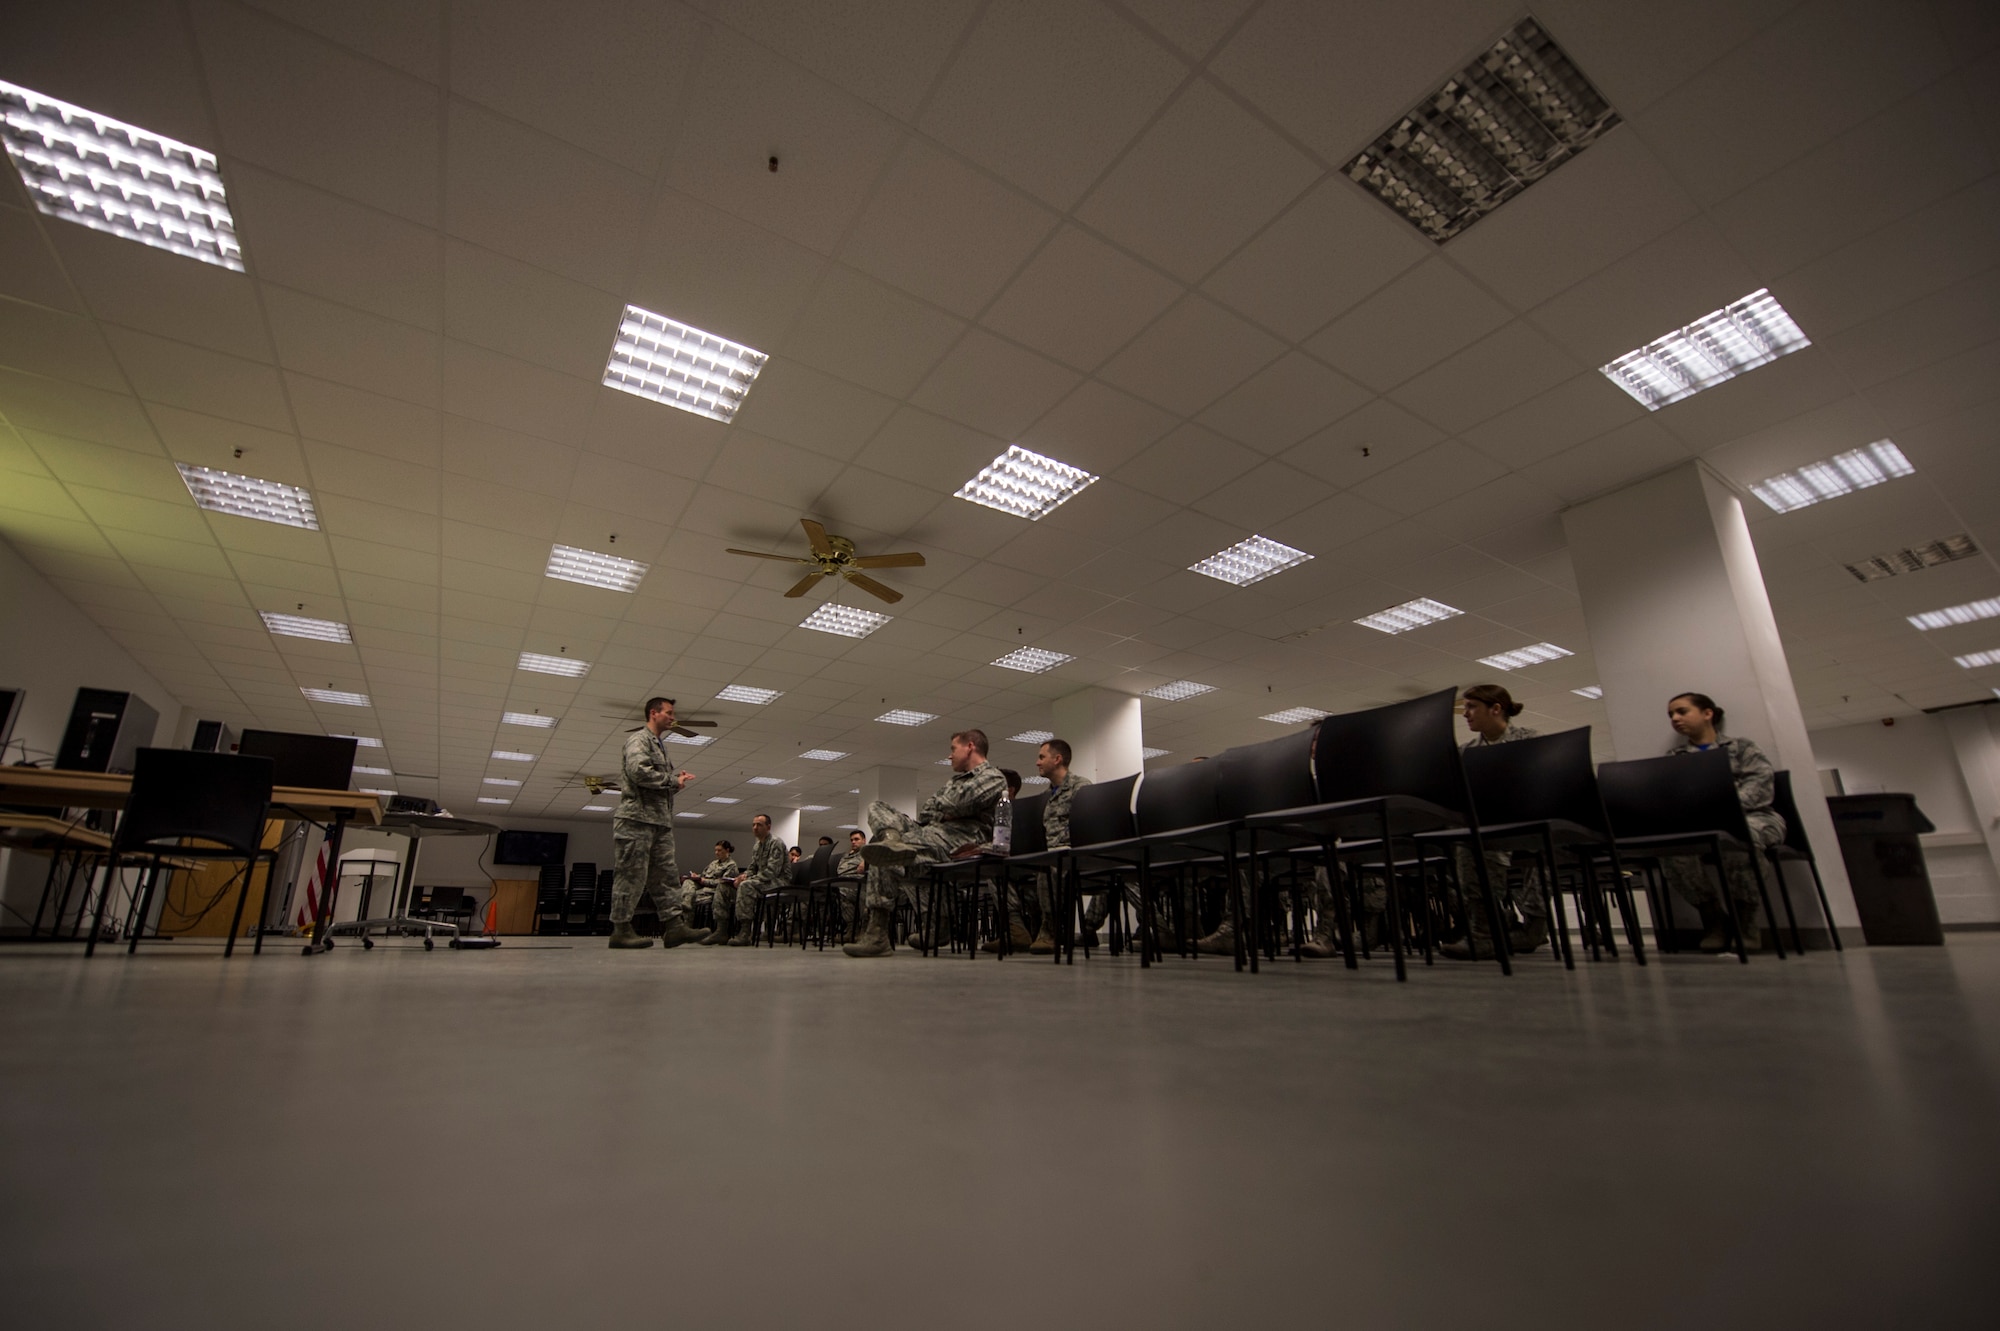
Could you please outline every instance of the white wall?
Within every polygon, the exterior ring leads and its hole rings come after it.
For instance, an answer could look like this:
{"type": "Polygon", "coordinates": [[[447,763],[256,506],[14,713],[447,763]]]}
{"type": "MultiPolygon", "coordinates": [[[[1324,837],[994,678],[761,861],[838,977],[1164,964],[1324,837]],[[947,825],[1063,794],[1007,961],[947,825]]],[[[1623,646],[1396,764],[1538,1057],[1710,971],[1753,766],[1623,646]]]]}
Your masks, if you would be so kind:
{"type": "MultiPolygon", "coordinates": [[[[1978,815],[1945,723],[1936,715],[1897,718],[1893,727],[1873,722],[1815,731],[1811,737],[1819,767],[1836,770],[1847,793],[1905,793],[1913,795],[1920,809],[1938,830],[1924,839],[1926,859],[1941,918],[1947,924],[2000,923],[2000,873],[1989,850],[1987,837],[1991,830],[1978,815]]],[[[1992,760],[2000,762],[2000,746],[1989,723],[1985,733],[1992,760]]],[[[2000,713],[2000,708],[1977,708],[1980,713],[2000,713]]]]}
{"type": "MultiPolygon", "coordinates": [[[[160,714],[156,735],[145,742],[170,744],[181,723],[181,704],[75,605],[28,564],[4,539],[0,539],[0,687],[24,689],[23,705],[5,761],[19,762],[24,744],[29,758],[48,761],[59,745],[79,686],[136,693],[160,714]]],[[[31,918],[49,865],[46,857],[0,850],[0,929],[22,925],[12,911],[23,911],[31,918]]]]}

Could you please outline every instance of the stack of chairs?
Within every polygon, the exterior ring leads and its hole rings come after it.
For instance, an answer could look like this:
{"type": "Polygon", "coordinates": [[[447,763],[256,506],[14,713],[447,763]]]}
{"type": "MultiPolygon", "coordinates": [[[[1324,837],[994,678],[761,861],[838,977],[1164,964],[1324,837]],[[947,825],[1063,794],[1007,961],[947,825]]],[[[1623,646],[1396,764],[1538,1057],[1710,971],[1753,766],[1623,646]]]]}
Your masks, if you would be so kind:
{"type": "Polygon", "coordinates": [[[557,934],[562,932],[565,909],[564,866],[559,864],[541,866],[537,888],[536,903],[536,933],[541,934],[557,934]]]}
{"type": "Polygon", "coordinates": [[[595,862],[578,862],[570,866],[564,911],[562,932],[571,935],[590,934],[595,913],[597,868],[595,862]]]}
{"type": "Polygon", "coordinates": [[[605,869],[597,872],[592,918],[592,933],[599,935],[608,935],[614,930],[610,920],[615,879],[615,869],[605,869]]]}

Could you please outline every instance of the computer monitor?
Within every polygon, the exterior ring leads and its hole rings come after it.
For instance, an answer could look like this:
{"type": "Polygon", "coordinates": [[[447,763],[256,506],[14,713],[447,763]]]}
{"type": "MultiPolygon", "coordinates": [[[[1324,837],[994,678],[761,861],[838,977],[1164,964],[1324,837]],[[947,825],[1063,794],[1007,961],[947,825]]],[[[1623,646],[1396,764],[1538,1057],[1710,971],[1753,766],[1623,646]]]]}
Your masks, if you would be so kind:
{"type": "Polygon", "coordinates": [[[502,865],[529,865],[538,866],[561,865],[565,861],[568,833],[522,830],[502,830],[495,840],[494,863],[502,865]]]}
{"type": "Polygon", "coordinates": [[[273,786],[324,790],[345,790],[349,787],[357,744],[354,739],[301,733],[244,730],[237,749],[241,755],[269,757],[273,762],[273,786]]]}

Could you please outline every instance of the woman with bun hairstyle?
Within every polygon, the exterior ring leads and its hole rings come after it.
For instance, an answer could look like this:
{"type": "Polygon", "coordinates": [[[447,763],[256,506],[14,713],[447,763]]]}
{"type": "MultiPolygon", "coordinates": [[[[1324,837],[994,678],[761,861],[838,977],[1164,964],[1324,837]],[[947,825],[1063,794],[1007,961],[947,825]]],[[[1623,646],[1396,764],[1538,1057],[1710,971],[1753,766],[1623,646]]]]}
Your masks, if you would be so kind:
{"type": "MultiPolygon", "coordinates": [[[[1787,826],[1775,809],[1775,771],[1772,762],[1753,741],[1724,733],[1725,711],[1704,693],[1689,692],[1676,695],[1668,701],[1668,718],[1679,739],[1666,750],[1669,756],[1721,749],[1728,754],[1737,794],[1757,850],[1782,843],[1787,826]]],[[[1699,945],[1704,952],[1720,953],[1732,950],[1728,911],[1720,890],[1700,859],[1692,856],[1662,857],[1661,869],[1671,889],[1698,908],[1706,931],[1699,945]]],[[[1724,870],[1741,924],[1745,951],[1761,949],[1761,932],[1756,923],[1759,895],[1755,871],[1746,853],[1724,853],[1724,870]]]]}
{"type": "MultiPolygon", "coordinates": [[[[1509,949],[1516,953],[1532,952],[1548,938],[1548,913],[1538,874],[1531,868],[1518,893],[1508,885],[1510,858],[1505,852],[1488,851],[1485,857],[1497,904],[1504,917],[1519,912],[1521,927],[1509,929],[1509,949]]],[[[1460,713],[1473,736],[1461,746],[1465,750],[1536,737],[1537,731],[1514,723],[1524,706],[1512,699],[1508,689],[1495,684],[1481,684],[1464,690],[1460,713]]],[[[1467,936],[1464,941],[1444,945],[1439,952],[1450,959],[1468,960],[1490,957],[1493,953],[1490,933],[1484,910],[1475,903],[1476,870],[1469,850],[1461,846],[1454,851],[1458,878],[1466,905],[1467,936]]]]}

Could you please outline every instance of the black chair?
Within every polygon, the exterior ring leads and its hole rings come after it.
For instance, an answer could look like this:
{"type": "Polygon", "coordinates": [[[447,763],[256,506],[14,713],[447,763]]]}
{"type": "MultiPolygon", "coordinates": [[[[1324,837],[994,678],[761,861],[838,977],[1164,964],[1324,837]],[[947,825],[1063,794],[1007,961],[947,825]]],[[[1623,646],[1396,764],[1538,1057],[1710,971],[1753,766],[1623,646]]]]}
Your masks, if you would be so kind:
{"type": "MultiPolygon", "coordinates": [[[[614,896],[616,875],[614,869],[602,869],[597,874],[592,910],[592,932],[598,935],[609,935],[613,930],[611,915],[614,896]]],[[[643,904],[656,910],[649,894],[642,894],[643,904]]],[[[674,890],[678,891],[678,884],[674,884],[674,890]]]]}
{"type": "MultiPolygon", "coordinates": [[[[92,955],[102,929],[113,877],[124,859],[149,859],[127,953],[135,952],[152,906],[164,857],[179,861],[242,860],[241,884],[225,947],[225,956],[232,955],[257,860],[267,860],[275,877],[276,851],[261,848],[273,786],[273,761],[264,757],[150,748],[136,751],[130,796],[114,835],[105,889],[101,894],[85,955],[92,955]]],[[[262,930],[258,930],[253,953],[261,953],[262,930]]]]}
{"type": "MultiPolygon", "coordinates": [[[[1092,847],[1128,841],[1135,835],[1132,802],[1138,774],[1083,786],[1071,799],[1070,846],[1059,853],[1065,872],[1058,878],[1058,898],[1055,908],[1062,923],[1065,954],[1072,960],[1076,927],[1081,924],[1081,901],[1085,879],[1116,877],[1127,871],[1122,859],[1100,860],[1093,855],[1092,847]]],[[[1123,925],[1122,911],[1114,907],[1107,915],[1113,954],[1121,950],[1123,925]]],[[[1117,891],[1116,881],[1107,885],[1109,890],[1117,891]]]]}
{"type": "Polygon", "coordinates": [[[1784,884],[1781,863],[1803,861],[1808,865],[1813,879],[1822,916],[1836,951],[1845,950],[1833,921],[1816,858],[1800,818],[1789,770],[1776,771],[1773,809],[1785,822],[1785,841],[1765,849],[1765,855],[1773,865],[1779,891],[1785,902],[1795,950],[1802,954],[1805,950],[1784,884]]]}
{"type": "Polygon", "coordinates": [[[596,902],[597,865],[593,862],[576,862],[570,869],[562,932],[568,935],[587,934],[591,931],[596,902]]]}
{"type": "Polygon", "coordinates": [[[1575,862],[1580,921],[1585,925],[1593,959],[1599,956],[1600,940],[1616,953],[1597,872],[1600,862],[1607,862],[1625,931],[1639,965],[1647,964],[1637,918],[1592,762],[1589,726],[1555,734],[1466,750],[1462,761],[1486,848],[1535,853],[1546,868],[1558,935],[1556,942],[1567,968],[1574,969],[1563,906],[1560,852],[1568,849],[1575,862]]]}
{"type": "MultiPolygon", "coordinates": [[[[1466,829],[1496,955],[1504,975],[1513,972],[1454,731],[1457,689],[1446,689],[1419,699],[1324,718],[1318,726],[1313,768],[1319,803],[1310,806],[1257,814],[1245,820],[1248,828],[1306,841],[1372,839],[1386,880],[1389,930],[1398,980],[1407,979],[1403,916],[1397,881],[1396,838],[1447,829],[1466,829]]],[[[1251,937],[1260,935],[1258,894],[1251,894],[1251,937]]],[[[1429,961],[1428,913],[1426,908],[1425,957],[1429,961]]]]}
{"type": "Polygon", "coordinates": [[[475,903],[462,886],[437,886],[430,888],[421,913],[422,917],[453,924],[463,931],[469,930],[475,903]]]}
{"type": "Polygon", "coordinates": [[[832,845],[818,847],[811,858],[804,857],[789,866],[789,872],[782,882],[761,892],[758,911],[752,922],[752,942],[761,928],[768,946],[775,947],[782,914],[787,933],[796,928],[802,950],[817,937],[822,951],[825,943],[826,924],[822,901],[832,890],[832,845]]]}
{"type": "MultiPolygon", "coordinates": [[[[1246,824],[1246,863],[1251,875],[1251,894],[1262,898],[1267,886],[1258,874],[1268,859],[1278,854],[1320,862],[1331,876],[1337,875],[1333,837],[1313,838],[1290,836],[1250,824],[1255,815],[1310,806],[1319,801],[1312,765],[1318,727],[1314,726],[1276,738],[1226,750],[1207,763],[1216,768],[1219,815],[1246,824]]],[[[1345,965],[1356,968],[1345,914],[1347,907],[1345,895],[1336,890],[1335,899],[1342,937],[1347,940],[1345,965]]],[[[1258,939],[1245,937],[1244,919],[1236,919],[1240,956],[1255,949],[1258,939]]],[[[1242,903],[1237,903],[1231,890],[1231,910],[1241,912],[1242,903]]],[[[1298,958],[1298,929],[1294,929],[1294,956],[1298,958]]],[[[1301,910],[1295,896],[1295,920],[1301,910]]]]}
{"type": "Polygon", "coordinates": [[[540,934],[555,934],[561,932],[565,905],[564,879],[565,873],[562,864],[542,865],[539,873],[536,898],[536,932],[540,934]]]}
{"type": "MultiPolygon", "coordinates": [[[[1613,834],[1624,851],[1657,862],[1662,856],[1693,855],[1715,866],[1739,961],[1748,964],[1738,910],[1722,858],[1726,849],[1745,854],[1754,873],[1778,957],[1785,956],[1762,870],[1763,859],[1746,823],[1726,751],[1716,750],[1605,764],[1598,769],[1598,783],[1613,834]]],[[[1656,940],[1671,942],[1672,919],[1671,888],[1654,891],[1649,881],[1649,898],[1654,914],[1656,940]]]]}

